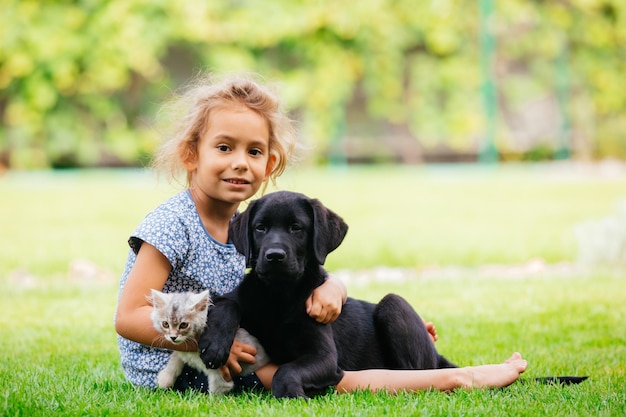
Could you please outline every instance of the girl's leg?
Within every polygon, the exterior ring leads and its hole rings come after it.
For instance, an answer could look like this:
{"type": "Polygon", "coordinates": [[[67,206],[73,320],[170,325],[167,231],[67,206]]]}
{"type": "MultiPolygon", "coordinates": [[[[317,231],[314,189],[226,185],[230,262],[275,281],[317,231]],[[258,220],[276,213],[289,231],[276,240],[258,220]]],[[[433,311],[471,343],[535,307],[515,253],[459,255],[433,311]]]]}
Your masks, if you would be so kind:
{"type": "Polygon", "coordinates": [[[278,366],[272,363],[270,363],[256,370],[255,372],[257,376],[261,381],[266,390],[271,390],[271,385],[273,377],[277,370],[278,366]]]}
{"type": "Polygon", "coordinates": [[[460,388],[469,388],[478,387],[483,388],[502,387],[507,386],[516,381],[527,366],[527,362],[523,359],[519,353],[515,353],[502,364],[476,366],[470,367],[427,370],[394,370],[374,369],[359,371],[346,371],[344,377],[337,386],[338,392],[345,393],[357,390],[368,389],[372,391],[385,390],[392,394],[401,391],[416,391],[430,389],[448,391],[460,388]]]}
{"type": "MultiPolygon", "coordinates": [[[[336,388],[339,393],[347,393],[359,390],[368,389],[372,391],[386,390],[390,393],[396,393],[400,391],[417,391],[429,389],[448,391],[460,388],[490,388],[507,386],[516,381],[526,369],[527,361],[523,359],[519,353],[514,353],[511,357],[501,364],[496,364],[458,368],[452,368],[428,370],[401,370],[371,369],[359,371],[346,371],[344,376],[336,388]]],[[[257,370],[256,373],[266,389],[270,390],[272,379],[278,367],[272,363],[257,370]]]]}

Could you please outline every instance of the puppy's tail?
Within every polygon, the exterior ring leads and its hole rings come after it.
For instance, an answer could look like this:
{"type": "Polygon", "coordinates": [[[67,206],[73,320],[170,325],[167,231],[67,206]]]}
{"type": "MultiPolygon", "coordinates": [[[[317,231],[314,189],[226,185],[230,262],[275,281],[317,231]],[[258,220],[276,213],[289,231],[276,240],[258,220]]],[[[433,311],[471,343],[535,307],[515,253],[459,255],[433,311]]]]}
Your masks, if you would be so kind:
{"type": "Polygon", "coordinates": [[[456,368],[459,367],[455,364],[449,361],[444,357],[438,354],[437,355],[437,362],[436,367],[437,369],[448,368],[456,368]]]}

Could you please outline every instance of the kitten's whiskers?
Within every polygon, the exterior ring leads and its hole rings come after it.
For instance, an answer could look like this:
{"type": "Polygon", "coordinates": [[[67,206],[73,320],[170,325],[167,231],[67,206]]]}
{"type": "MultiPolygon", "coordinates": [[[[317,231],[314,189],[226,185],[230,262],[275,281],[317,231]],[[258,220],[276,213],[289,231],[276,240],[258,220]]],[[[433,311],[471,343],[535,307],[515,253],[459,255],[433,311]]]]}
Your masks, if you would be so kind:
{"type": "Polygon", "coordinates": [[[187,338],[180,344],[182,344],[186,347],[184,348],[191,348],[193,347],[196,351],[198,348],[198,343],[196,339],[191,337],[187,338]]]}
{"type": "Polygon", "coordinates": [[[167,339],[161,333],[153,338],[151,345],[151,347],[164,348],[167,343],[167,339]]]}

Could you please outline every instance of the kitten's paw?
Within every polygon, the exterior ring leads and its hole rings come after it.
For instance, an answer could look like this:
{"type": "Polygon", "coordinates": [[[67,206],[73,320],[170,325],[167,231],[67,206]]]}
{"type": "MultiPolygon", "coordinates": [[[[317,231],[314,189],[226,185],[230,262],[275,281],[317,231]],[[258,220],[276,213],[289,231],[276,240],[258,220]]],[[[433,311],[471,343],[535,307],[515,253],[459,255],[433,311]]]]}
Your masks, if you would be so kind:
{"type": "Polygon", "coordinates": [[[214,394],[218,395],[225,394],[231,391],[234,387],[234,383],[222,380],[220,383],[216,384],[213,386],[209,385],[209,390],[214,394]]]}
{"type": "Polygon", "coordinates": [[[229,382],[224,380],[221,376],[218,371],[214,371],[209,374],[209,391],[213,394],[219,395],[221,394],[225,394],[231,391],[234,387],[234,383],[231,381],[229,382]]]}
{"type": "Polygon", "coordinates": [[[164,371],[159,372],[157,380],[158,384],[159,387],[163,389],[171,388],[174,384],[175,380],[174,376],[171,373],[164,371]]]}

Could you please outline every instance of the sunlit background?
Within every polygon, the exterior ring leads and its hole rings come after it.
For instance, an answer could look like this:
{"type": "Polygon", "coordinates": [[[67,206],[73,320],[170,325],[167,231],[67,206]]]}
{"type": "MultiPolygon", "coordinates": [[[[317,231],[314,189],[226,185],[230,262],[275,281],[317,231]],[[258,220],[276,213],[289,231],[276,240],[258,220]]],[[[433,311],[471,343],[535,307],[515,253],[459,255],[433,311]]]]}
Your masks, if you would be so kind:
{"type": "Polygon", "coordinates": [[[306,161],[312,164],[391,163],[415,164],[434,161],[499,161],[626,158],[626,4],[621,0],[506,1],[416,0],[285,0],[259,1],[187,0],[41,1],[3,0],[0,20],[0,167],[15,169],[146,165],[160,139],[154,122],[160,105],[168,96],[200,71],[255,71],[270,81],[280,83],[286,106],[298,122],[301,140],[311,146],[306,161]]]}

